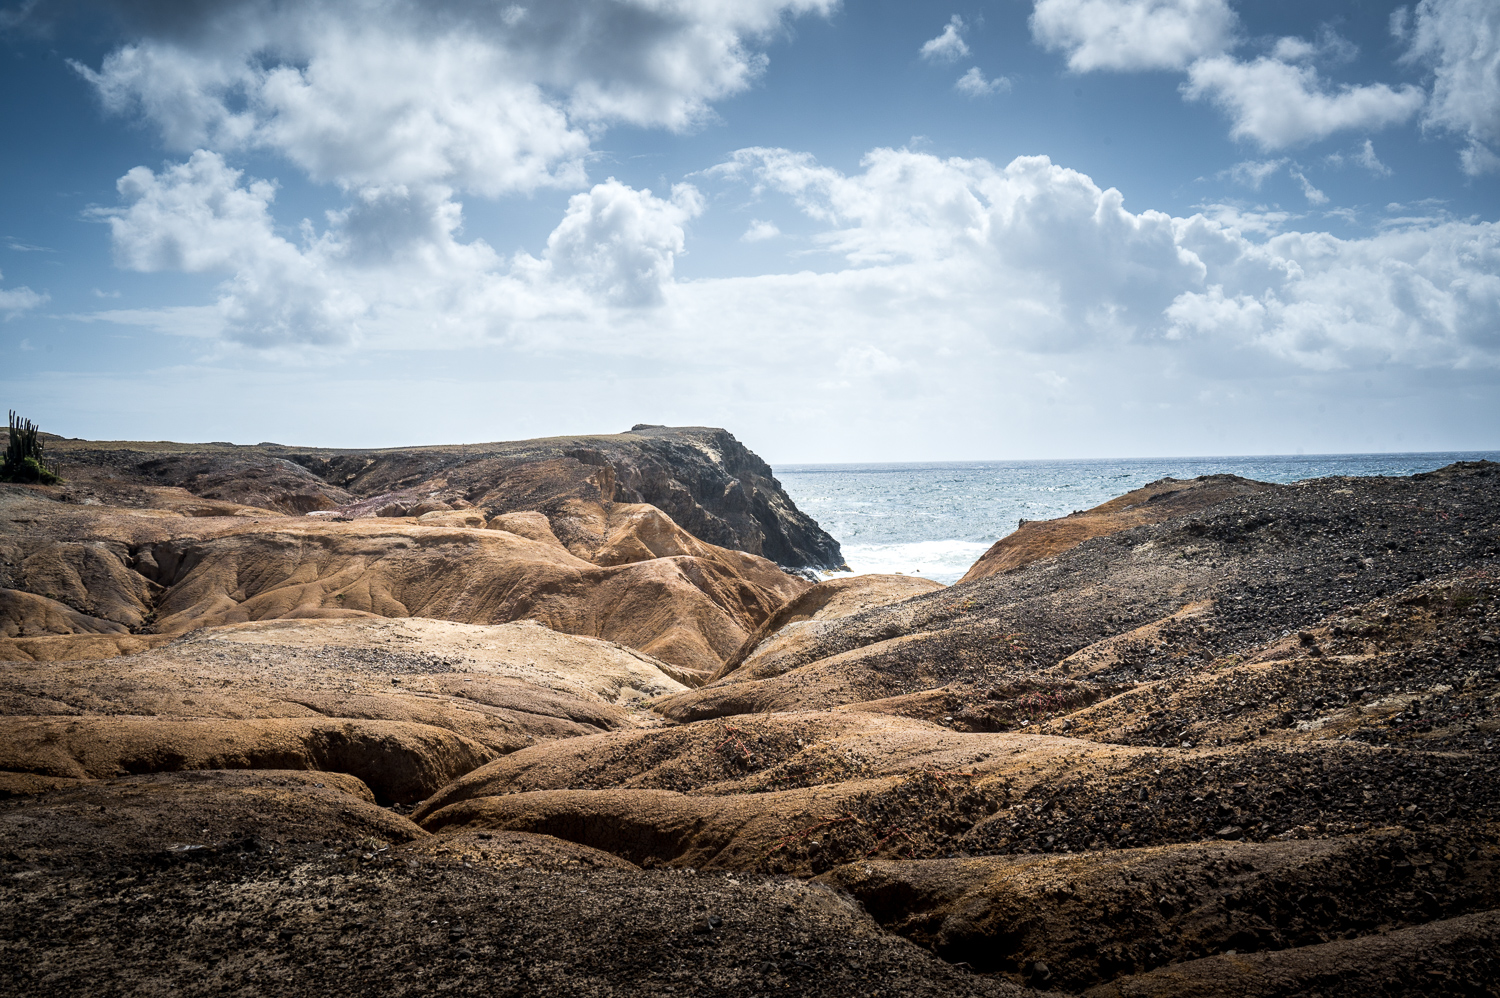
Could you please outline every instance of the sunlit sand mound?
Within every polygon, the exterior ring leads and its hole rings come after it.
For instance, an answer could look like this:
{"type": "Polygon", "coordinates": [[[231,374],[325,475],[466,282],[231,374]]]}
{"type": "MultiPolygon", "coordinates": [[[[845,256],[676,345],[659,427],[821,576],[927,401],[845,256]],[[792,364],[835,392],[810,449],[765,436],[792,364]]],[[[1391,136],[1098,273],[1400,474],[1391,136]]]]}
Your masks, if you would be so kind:
{"type": "Polygon", "coordinates": [[[547,833],[615,852],[636,863],[808,874],[863,855],[895,855],[915,847],[927,854],[946,854],[962,834],[1001,810],[1019,789],[1066,772],[1107,772],[1126,767],[1134,753],[1071,740],[1009,735],[965,736],[901,717],[815,714],[770,715],[627,734],[590,737],[521,751],[470,773],[431,797],[413,817],[434,832],[452,827],[508,828],[547,833]]]}
{"type": "Polygon", "coordinates": [[[759,627],[712,678],[719,679],[734,673],[736,681],[766,678],[786,670],[785,662],[800,662],[799,651],[828,629],[828,622],[944,588],[940,583],[912,576],[892,575],[863,575],[822,582],[786,603],[759,627]]]}
{"type": "Polygon", "coordinates": [[[866,855],[932,856],[1141,846],[1220,839],[1263,841],[1278,835],[1338,834],[1384,824],[1443,822],[1500,805],[1500,781],[1480,769],[1448,774],[1449,759],[1423,750],[1420,735],[1403,748],[1375,749],[1328,732],[1272,729],[1243,742],[1188,749],[1040,735],[960,733],[909,718],[843,712],[744,716],[655,731],[614,733],[541,745],[504,757],[465,776],[431,798],[416,815],[428,827],[479,822],[573,837],[630,825],[684,824],[693,836],[625,846],[632,860],[815,871],[866,855]],[[818,849],[802,849],[808,838],[819,839],[818,849]],[[827,835],[809,833],[827,824],[827,835]]]}
{"type": "Polygon", "coordinates": [[[204,769],[312,769],[353,774],[372,788],[383,802],[410,803],[493,757],[494,751],[452,732],[429,725],[365,719],[268,718],[234,719],[109,717],[67,718],[9,717],[0,751],[0,767],[7,771],[95,780],[121,774],[204,769]]]}
{"type": "Polygon", "coordinates": [[[414,802],[503,753],[542,741],[634,726],[647,716],[630,706],[641,699],[684,689],[658,662],[619,645],[557,633],[533,623],[480,626],[425,620],[351,620],[274,621],[205,629],[154,651],[106,662],[13,663],[0,672],[0,711],[6,716],[0,743],[0,771],[37,777],[99,779],[130,773],[207,769],[304,769],[354,774],[370,786],[383,802],[414,802]]]}

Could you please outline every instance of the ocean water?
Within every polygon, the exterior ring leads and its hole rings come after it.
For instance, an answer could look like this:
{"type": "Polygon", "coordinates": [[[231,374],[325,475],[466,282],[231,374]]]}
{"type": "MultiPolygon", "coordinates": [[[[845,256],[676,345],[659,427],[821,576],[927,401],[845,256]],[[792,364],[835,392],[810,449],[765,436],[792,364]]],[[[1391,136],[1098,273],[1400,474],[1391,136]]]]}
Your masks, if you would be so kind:
{"type": "Polygon", "coordinates": [[[1050,519],[1088,508],[1161,478],[1187,479],[1221,472],[1276,483],[1331,476],[1404,476],[1441,467],[1458,460],[1500,459],[1500,452],[1320,455],[883,464],[791,465],[777,467],[774,472],[793,501],[839,541],[847,563],[854,573],[913,573],[948,585],[958,580],[992,543],[1016,529],[1019,519],[1050,519]]]}

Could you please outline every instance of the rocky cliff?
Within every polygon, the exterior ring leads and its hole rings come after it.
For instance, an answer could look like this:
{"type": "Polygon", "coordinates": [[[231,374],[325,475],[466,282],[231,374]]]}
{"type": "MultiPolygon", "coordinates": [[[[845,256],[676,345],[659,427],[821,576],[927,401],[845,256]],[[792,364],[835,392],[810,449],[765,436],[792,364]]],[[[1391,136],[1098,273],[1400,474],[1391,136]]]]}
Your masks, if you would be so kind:
{"type": "Polygon", "coordinates": [[[302,448],[269,443],[241,447],[229,444],[117,443],[48,439],[76,496],[86,499],[91,485],[108,483],[111,503],[119,500],[118,485],[178,486],[201,498],[298,514],[321,512],[354,518],[403,515],[477,507],[491,515],[536,510],[548,515],[559,538],[573,550],[600,542],[595,525],[614,502],[653,504],[700,541],[757,555],[790,569],[837,568],[843,565],[838,543],[795,506],[765,462],[722,428],[637,426],[628,432],[481,444],[364,450],[302,448]]]}

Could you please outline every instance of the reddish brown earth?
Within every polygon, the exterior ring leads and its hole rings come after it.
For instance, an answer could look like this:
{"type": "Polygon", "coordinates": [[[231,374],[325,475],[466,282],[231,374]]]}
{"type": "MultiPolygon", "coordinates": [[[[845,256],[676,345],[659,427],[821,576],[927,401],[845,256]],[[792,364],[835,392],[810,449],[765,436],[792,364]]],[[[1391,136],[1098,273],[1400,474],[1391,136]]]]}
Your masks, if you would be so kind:
{"type": "MultiPolygon", "coordinates": [[[[9,488],[1,495],[0,700],[0,976],[14,993],[964,995],[1495,995],[1500,949],[1500,469],[1480,462],[1406,479],[1334,479],[1280,486],[1223,478],[1161,483],[1057,522],[1022,525],[951,589],[908,577],[859,577],[813,586],[619,488],[667,487],[641,469],[686,439],[646,429],[625,450],[544,443],[487,457],[488,489],[389,510],[405,475],[458,478],[468,454],[311,459],[272,467],[172,458],[157,485],[116,449],[94,445],[94,469],[55,489],[9,488]],[[287,505],[293,485],[339,506],[303,515],[287,505]],[[265,506],[244,505],[258,468],[265,506]]],[[[667,478],[707,499],[703,441],[667,478]]]]}

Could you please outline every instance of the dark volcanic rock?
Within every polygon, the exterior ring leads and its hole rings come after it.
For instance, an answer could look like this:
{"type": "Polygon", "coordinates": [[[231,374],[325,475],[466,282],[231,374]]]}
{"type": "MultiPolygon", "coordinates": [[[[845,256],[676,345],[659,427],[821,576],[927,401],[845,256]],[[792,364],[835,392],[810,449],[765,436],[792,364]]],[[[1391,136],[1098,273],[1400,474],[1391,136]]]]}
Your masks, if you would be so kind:
{"type": "Polygon", "coordinates": [[[1500,852],[1491,833],[1386,829],[1363,835],[1246,845],[1212,840],[1175,847],[902,862],[884,861],[848,864],[818,878],[851,892],[878,921],[926,944],[951,961],[1022,977],[1038,961],[1049,966],[1049,985],[1079,991],[1109,979],[1224,952],[1278,951],[1495,909],[1500,900],[1500,883],[1493,874],[1500,852]]]}
{"type": "Polygon", "coordinates": [[[563,857],[555,869],[497,867],[480,856],[505,847],[496,841],[468,841],[463,858],[435,859],[383,846],[375,838],[275,845],[250,839],[137,855],[106,855],[82,866],[50,868],[0,860],[0,990],[7,994],[214,994],[306,996],[427,995],[539,996],[778,995],[842,998],[876,993],[949,998],[997,998],[1037,994],[1003,980],[975,977],[879,927],[847,899],[827,888],[782,879],[598,868],[563,857]]]}
{"type": "MultiPolygon", "coordinates": [[[[630,435],[640,439],[599,449],[615,473],[616,499],[656,504],[688,531],[708,542],[749,551],[788,567],[841,568],[843,561],[838,543],[798,509],[782,489],[769,466],[725,430],[710,428],[635,427],[630,435]]],[[[580,451],[569,455],[585,460],[580,451]]]]}
{"type": "MultiPolygon", "coordinates": [[[[1428,579],[1447,578],[1466,586],[1473,571],[1492,572],[1500,545],[1500,465],[1478,461],[1411,478],[1332,478],[1230,493],[1220,503],[1157,522],[1102,535],[1012,570],[836,620],[783,658],[778,675],[745,684],[735,672],[663,708],[680,720],[774,709],[802,709],[872,701],[946,687],[964,702],[943,707],[973,717],[970,727],[985,729],[986,700],[1006,699],[1018,680],[1052,682],[1085,678],[1107,691],[1122,683],[1170,679],[1273,640],[1293,636],[1347,608],[1394,596],[1428,579]]],[[[1470,656],[1492,656],[1500,649],[1471,637],[1463,645],[1470,656]]],[[[1182,730],[1163,725],[1153,745],[1171,741],[1182,730]]],[[[1075,698],[1056,708],[1080,706],[1075,698]]]]}

